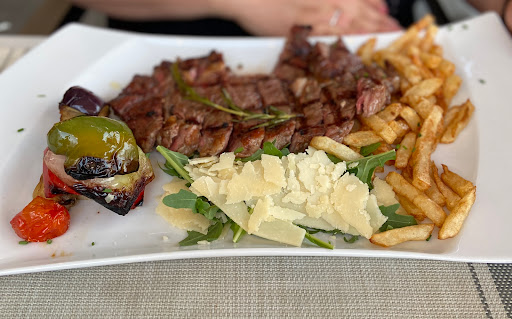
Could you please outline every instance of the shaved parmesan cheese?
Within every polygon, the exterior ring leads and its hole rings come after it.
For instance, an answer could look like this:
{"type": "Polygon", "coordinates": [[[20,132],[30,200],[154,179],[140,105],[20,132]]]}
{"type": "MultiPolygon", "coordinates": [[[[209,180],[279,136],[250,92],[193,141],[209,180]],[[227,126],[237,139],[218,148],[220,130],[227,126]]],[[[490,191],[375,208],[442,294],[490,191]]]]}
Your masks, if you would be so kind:
{"type": "Polygon", "coordinates": [[[285,177],[285,171],[282,165],[281,159],[279,157],[263,154],[261,157],[261,163],[263,167],[264,171],[264,180],[267,182],[272,183],[281,188],[287,185],[285,177]]]}
{"type": "Polygon", "coordinates": [[[373,181],[374,188],[370,192],[370,194],[375,195],[378,205],[385,206],[389,206],[398,203],[397,199],[395,198],[395,194],[391,186],[385,181],[377,177],[375,177],[373,181]]]}
{"type": "MultiPolygon", "coordinates": [[[[209,226],[210,226],[210,222],[207,218],[200,214],[196,214],[189,209],[178,209],[166,206],[161,199],[156,209],[157,214],[161,216],[170,224],[175,227],[180,229],[196,231],[201,233],[206,234],[209,226]]],[[[162,198],[171,194],[177,193],[182,189],[187,189],[186,185],[186,181],[177,179],[175,179],[170,183],[163,186],[165,192],[162,198]]]]}
{"type": "Polygon", "coordinates": [[[253,162],[246,162],[240,174],[234,174],[227,186],[227,203],[229,204],[239,202],[257,197],[275,194],[281,192],[282,187],[273,183],[265,181],[261,161],[257,161],[253,162]]]}
{"type": "Polygon", "coordinates": [[[214,164],[209,170],[210,172],[219,171],[221,170],[233,168],[235,158],[235,154],[232,152],[228,152],[230,153],[224,153],[219,156],[219,160],[218,163],[214,164]]]}
{"type": "Polygon", "coordinates": [[[386,221],[387,221],[388,217],[384,216],[381,212],[378,205],[376,197],[374,194],[370,195],[367,203],[366,210],[370,216],[370,224],[373,229],[374,234],[386,221]]]}
{"type": "Polygon", "coordinates": [[[338,181],[331,196],[331,201],[335,209],[336,213],[340,214],[347,223],[355,228],[362,235],[367,238],[370,238],[373,233],[373,229],[370,224],[370,216],[366,211],[366,206],[369,196],[368,185],[360,181],[355,175],[345,174],[338,181]]]}
{"type": "Polygon", "coordinates": [[[307,227],[329,231],[331,231],[335,229],[335,227],[334,227],[322,218],[313,218],[306,216],[302,218],[294,221],[295,224],[300,225],[307,227]]]}
{"type": "Polygon", "coordinates": [[[270,207],[269,212],[271,216],[277,219],[283,220],[286,221],[291,221],[298,220],[302,219],[306,215],[292,209],[285,208],[274,205],[270,207]]]}
{"type": "Polygon", "coordinates": [[[249,235],[259,230],[261,223],[267,220],[270,216],[269,210],[270,206],[269,198],[266,196],[264,200],[260,199],[257,202],[254,208],[253,212],[250,216],[248,223],[248,227],[247,231],[249,235]]]}

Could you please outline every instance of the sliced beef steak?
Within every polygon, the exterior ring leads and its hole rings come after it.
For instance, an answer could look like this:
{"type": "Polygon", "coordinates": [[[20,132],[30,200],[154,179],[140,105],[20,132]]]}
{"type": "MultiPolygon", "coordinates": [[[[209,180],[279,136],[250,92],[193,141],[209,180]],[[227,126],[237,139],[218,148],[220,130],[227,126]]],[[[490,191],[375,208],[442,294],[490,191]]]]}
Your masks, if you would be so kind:
{"type": "Polygon", "coordinates": [[[209,128],[202,131],[202,134],[198,149],[200,157],[208,156],[212,156],[217,155],[221,153],[225,150],[227,146],[233,130],[233,124],[231,123],[224,127],[209,128]]]}
{"type": "Polygon", "coordinates": [[[281,149],[289,145],[291,142],[292,137],[295,131],[296,124],[295,120],[290,120],[270,128],[266,128],[264,137],[263,142],[273,142],[276,148],[281,149]]]}

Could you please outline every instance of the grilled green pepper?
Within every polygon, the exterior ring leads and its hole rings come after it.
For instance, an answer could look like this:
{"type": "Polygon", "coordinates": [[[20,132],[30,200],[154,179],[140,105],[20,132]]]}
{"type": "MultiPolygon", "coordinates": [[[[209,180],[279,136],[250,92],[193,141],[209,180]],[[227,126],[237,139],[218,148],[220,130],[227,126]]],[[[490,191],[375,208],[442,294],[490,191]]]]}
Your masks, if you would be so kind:
{"type": "Polygon", "coordinates": [[[66,173],[78,180],[82,180],[100,177],[111,177],[115,175],[126,174],[137,171],[139,164],[138,148],[133,134],[127,125],[120,121],[104,117],[88,116],[79,116],[55,124],[48,133],[47,138],[48,147],[53,153],[67,156],[64,164],[66,173]]]}

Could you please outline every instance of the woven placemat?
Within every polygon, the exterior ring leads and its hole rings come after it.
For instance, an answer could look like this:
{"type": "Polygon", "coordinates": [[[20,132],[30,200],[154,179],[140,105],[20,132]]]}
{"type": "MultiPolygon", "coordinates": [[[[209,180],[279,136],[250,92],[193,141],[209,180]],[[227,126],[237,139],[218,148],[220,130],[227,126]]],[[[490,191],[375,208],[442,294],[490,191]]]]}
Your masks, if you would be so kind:
{"type": "Polygon", "coordinates": [[[308,257],[243,257],[229,258],[197,259],[153,262],[0,277],[0,316],[7,318],[151,318],[171,317],[210,318],[291,318],[300,317],[319,318],[505,318],[510,317],[510,285],[506,286],[509,300],[507,311],[495,284],[496,278],[485,264],[475,264],[394,259],[308,257]]]}

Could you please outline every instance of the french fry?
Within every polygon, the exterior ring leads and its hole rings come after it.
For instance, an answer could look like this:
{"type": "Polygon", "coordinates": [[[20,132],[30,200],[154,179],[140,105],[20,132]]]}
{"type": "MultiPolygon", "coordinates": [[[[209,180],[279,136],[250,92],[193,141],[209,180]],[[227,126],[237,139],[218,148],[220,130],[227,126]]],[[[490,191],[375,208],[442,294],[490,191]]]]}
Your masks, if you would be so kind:
{"type": "Polygon", "coordinates": [[[391,53],[396,53],[400,51],[404,46],[405,44],[409,42],[413,39],[416,38],[420,30],[414,26],[412,26],[406,30],[402,35],[391,43],[385,50],[391,53]]]}
{"type": "Polygon", "coordinates": [[[365,146],[377,143],[383,141],[383,139],[374,132],[372,131],[360,131],[352,133],[351,133],[344,137],[343,140],[344,143],[350,146],[359,147],[359,148],[365,146]]]}
{"type": "Polygon", "coordinates": [[[413,28],[419,31],[420,31],[430,26],[434,23],[434,17],[430,14],[428,14],[411,26],[410,28],[413,28]]]}
{"type": "Polygon", "coordinates": [[[413,204],[413,203],[403,196],[397,195],[397,198],[401,206],[406,212],[407,214],[412,216],[418,221],[423,221],[426,217],[426,216],[423,211],[413,204]]]}
{"type": "Polygon", "coordinates": [[[397,118],[401,111],[404,106],[402,104],[398,103],[392,103],[384,108],[383,110],[376,114],[381,118],[386,122],[389,122],[394,120],[397,118]]]}
{"type": "Polygon", "coordinates": [[[461,197],[458,195],[443,182],[439,176],[437,167],[434,162],[431,163],[432,175],[435,183],[439,190],[445,198],[446,202],[446,205],[449,210],[453,210],[457,203],[460,201],[461,197]]]}
{"type": "Polygon", "coordinates": [[[444,239],[451,238],[457,235],[460,231],[466,218],[467,218],[476,198],[476,187],[473,187],[457,204],[447,217],[444,224],[439,231],[438,236],[439,239],[444,239]]]}
{"type": "Polygon", "coordinates": [[[435,182],[432,182],[430,188],[425,191],[425,194],[440,206],[442,207],[446,205],[446,200],[442,193],[441,193],[434,180],[433,177],[432,164],[429,168],[429,173],[430,171],[431,179],[435,182]]]}
{"type": "Polygon", "coordinates": [[[413,64],[409,57],[403,55],[393,54],[389,54],[384,57],[388,61],[396,68],[398,72],[404,76],[407,80],[409,82],[414,85],[418,83],[422,80],[421,71],[417,66],[413,64]]]}
{"type": "Polygon", "coordinates": [[[442,59],[441,57],[427,52],[420,52],[419,55],[420,58],[425,66],[426,66],[430,69],[436,69],[439,65],[441,63],[442,59]]]}
{"type": "Polygon", "coordinates": [[[369,39],[359,47],[357,51],[357,55],[361,58],[362,62],[366,65],[371,65],[372,63],[372,59],[376,42],[376,38],[374,37],[369,39]]]}
{"type": "Polygon", "coordinates": [[[322,150],[337,157],[342,160],[346,161],[350,161],[355,160],[362,158],[362,156],[357,152],[356,152],[347,146],[337,142],[328,137],[322,136],[314,136],[310,143],[311,146],[317,149],[322,150]]]}
{"type": "Polygon", "coordinates": [[[385,142],[389,144],[393,143],[397,137],[397,135],[389,125],[382,119],[375,114],[369,117],[361,117],[360,119],[363,124],[368,126],[374,131],[381,137],[382,137],[385,142]]]}
{"type": "Polygon", "coordinates": [[[435,145],[438,126],[441,125],[443,110],[438,106],[434,106],[434,107],[430,114],[424,122],[418,135],[415,146],[416,149],[412,156],[413,172],[413,185],[423,191],[429,188],[431,184],[430,173],[430,157],[435,145]]]}
{"type": "Polygon", "coordinates": [[[395,133],[396,133],[397,137],[395,140],[396,141],[403,137],[406,133],[410,131],[409,125],[403,119],[399,119],[399,120],[389,122],[389,124],[388,124],[395,133]]]}
{"type": "Polygon", "coordinates": [[[417,134],[413,132],[408,132],[404,137],[400,143],[400,147],[397,150],[396,154],[395,167],[399,169],[402,169],[406,167],[408,163],[412,153],[416,140],[417,134]]]}
{"type": "Polygon", "coordinates": [[[412,131],[416,132],[420,130],[421,122],[420,118],[416,111],[410,107],[404,107],[400,112],[400,116],[406,121],[412,131]]]}
{"type": "Polygon", "coordinates": [[[447,60],[443,59],[436,70],[439,77],[447,78],[453,74],[454,74],[455,70],[455,65],[451,62],[447,60]]]}
{"type": "Polygon", "coordinates": [[[447,125],[445,130],[440,140],[442,144],[443,143],[452,143],[456,138],[461,131],[466,127],[470,120],[475,108],[469,99],[461,106],[461,108],[459,111],[454,117],[451,122],[447,125]]]}
{"type": "Polygon", "coordinates": [[[426,119],[432,110],[434,106],[432,102],[427,99],[423,97],[411,97],[408,99],[411,106],[418,114],[422,119],[426,119]]]}
{"type": "Polygon", "coordinates": [[[406,180],[402,176],[395,172],[390,172],[386,178],[387,183],[390,185],[397,194],[405,197],[420,209],[421,209],[428,218],[433,221],[436,226],[441,227],[443,224],[446,217],[446,214],[442,208],[406,180]]]}
{"type": "Polygon", "coordinates": [[[461,197],[465,196],[469,192],[474,188],[473,183],[463,178],[457,174],[449,170],[449,169],[446,165],[442,164],[443,172],[440,177],[443,182],[453,190],[461,197]]]}
{"type": "Polygon", "coordinates": [[[462,79],[458,76],[455,74],[450,75],[452,76],[447,77],[444,83],[442,88],[442,92],[446,106],[450,105],[453,98],[455,96],[459,89],[462,82],[462,79]]]}
{"type": "Polygon", "coordinates": [[[370,238],[370,242],[377,245],[384,247],[390,247],[404,242],[411,241],[424,241],[428,239],[431,235],[434,228],[434,224],[430,223],[431,224],[422,224],[404,227],[390,230],[380,233],[375,234],[370,238]]]}
{"type": "Polygon", "coordinates": [[[443,49],[440,45],[434,44],[433,44],[429,51],[430,53],[438,56],[441,57],[443,56],[443,49]]]}
{"type": "Polygon", "coordinates": [[[405,93],[403,98],[407,102],[407,97],[411,96],[420,97],[425,97],[433,95],[443,84],[443,80],[440,78],[431,78],[422,81],[414,85],[409,89],[405,93]]]}
{"type": "Polygon", "coordinates": [[[427,52],[431,49],[436,35],[438,31],[438,27],[432,24],[428,25],[428,26],[424,36],[421,42],[420,43],[420,49],[423,51],[427,52]]]}

